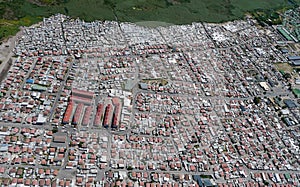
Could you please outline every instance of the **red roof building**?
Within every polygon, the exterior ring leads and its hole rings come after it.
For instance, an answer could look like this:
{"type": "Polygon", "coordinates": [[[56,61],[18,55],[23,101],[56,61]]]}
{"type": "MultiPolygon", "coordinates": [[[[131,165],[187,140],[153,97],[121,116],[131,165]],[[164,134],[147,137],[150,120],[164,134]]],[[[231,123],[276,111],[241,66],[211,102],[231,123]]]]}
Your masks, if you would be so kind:
{"type": "Polygon", "coordinates": [[[70,123],[72,114],[73,108],[74,103],[73,102],[69,102],[66,110],[64,115],[63,122],[65,124],[70,123]]]}
{"type": "Polygon", "coordinates": [[[86,98],[93,99],[94,95],[94,93],[92,92],[81,90],[73,88],[72,91],[72,95],[86,98]]]}
{"type": "Polygon", "coordinates": [[[109,126],[111,122],[111,118],[112,106],[113,105],[109,104],[106,106],[104,118],[103,125],[105,128],[109,127],[109,126]]]}
{"type": "Polygon", "coordinates": [[[94,97],[94,93],[92,92],[81,90],[73,88],[72,90],[72,94],[70,100],[72,101],[88,104],[90,105],[91,104],[94,97]]]}
{"type": "Polygon", "coordinates": [[[90,106],[88,106],[85,111],[84,117],[83,118],[82,125],[87,126],[89,124],[91,112],[92,112],[92,107],[90,106]]]}
{"type": "Polygon", "coordinates": [[[118,102],[115,106],[115,108],[113,118],[112,126],[110,127],[114,128],[118,128],[119,124],[119,119],[120,105],[118,102]]]}
{"type": "Polygon", "coordinates": [[[101,120],[101,119],[103,112],[104,105],[102,104],[98,104],[97,109],[96,115],[94,121],[94,126],[100,126],[101,120]]]}
{"type": "Polygon", "coordinates": [[[80,119],[83,109],[84,105],[82,103],[78,104],[78,105],[75,112],[73,119],[72,124],[77,125],[80,123],[80,119]]]}

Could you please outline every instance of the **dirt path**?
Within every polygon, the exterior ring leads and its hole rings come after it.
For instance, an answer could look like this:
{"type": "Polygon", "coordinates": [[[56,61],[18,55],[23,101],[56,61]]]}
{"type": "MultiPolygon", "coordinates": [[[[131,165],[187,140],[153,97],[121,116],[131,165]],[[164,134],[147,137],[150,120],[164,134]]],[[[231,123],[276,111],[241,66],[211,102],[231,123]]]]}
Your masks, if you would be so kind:
{"type": "MultiPolygon", "coordinates": [[[[0,45],[0,63],[1,61],[0,68],[0,76],[1,74],[0,78],[2,78],[4,77],[1,77],[7,73],[4,71],[8,71],[9,67],[8,65],[9,59],[13,57],[14,53],[13,52],[14,46],[15,48],[15,43],[21,35],[22,34],[22,30],[15,35],[16,36],[11,37],[5,41],[0,45]]],[[[0,80],[1,82],[2,80],[0,79],[0,80]]]]}

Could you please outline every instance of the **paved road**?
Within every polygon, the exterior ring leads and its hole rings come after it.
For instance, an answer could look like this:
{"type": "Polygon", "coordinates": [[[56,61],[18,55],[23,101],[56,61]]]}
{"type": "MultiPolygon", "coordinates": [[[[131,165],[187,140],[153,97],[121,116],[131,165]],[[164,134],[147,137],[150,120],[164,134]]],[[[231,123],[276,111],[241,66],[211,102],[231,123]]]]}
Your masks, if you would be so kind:
{"type": "Polygon", "coordinates": [[[57,107],[61,94],[63,91],[63,89],[69,76],[69,74],[73,65],[74,62],[72,61],[76,59],[72,59],[68,67],[68,69],[63,81],[61,83],[58,93],[56,94],[56,98],[54,102],[53,106],[49,115],[48,122],[50,122],[53,117],[55,110],[57,107]]]}
{"type": "MultiPolygon", "coordinates": [[[[34,125],[19,123],[14,123],[0,122],[0,126],[3,127],[12,127],[27,128],[37,128],[42,126],[40,125],[34,125]]],[[[48,125],[42,125],[43,129],[52,129],[52,127],[48,125]]]]}

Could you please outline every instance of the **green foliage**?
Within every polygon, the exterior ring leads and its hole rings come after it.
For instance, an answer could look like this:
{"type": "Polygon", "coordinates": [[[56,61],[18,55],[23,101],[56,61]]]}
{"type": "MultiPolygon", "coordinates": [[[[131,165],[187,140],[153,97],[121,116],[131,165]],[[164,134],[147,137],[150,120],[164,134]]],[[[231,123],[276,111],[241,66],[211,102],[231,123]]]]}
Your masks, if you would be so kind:
{"type": "Polygon", "coordinates": [[[0,39],[5,38],[6,38],[13,35],[18,32],[19,28],[18,30],[18,25],[5,25],[1,23],[0,24],[0,39]]]}
{"type": "Polygon", "coordinates": [[[252,13],[253,16],[257,19],[259,23],[263,25],[265,23],[269,25],[277,25],[282,23],[282,20],[280,16],[280,13],[283,13],[285,9],[283,8],[279,9],[260,9],[253,12],[252,13]]]}
{"type": "Polygon", "coordinates": [[[60,1],[58,0],[38,0],[41,4],[48,5],[54,5],[58,3],[60,3],[60,1]]]}
{"type": "Polygon", "coordinates": [[[285,73],[283,76],[284,78],[288,80],[288,79],[292,78],[291,74],[289,73],[285,73]]]}
{"type": "Polygon", "coordinates": [[[56,127],[55,126],[52,130],[52,133],[54,133],[58,132],[58,128],[56,127]]]}
{"type": "Polygon", "coordinates": [[[295,88],[295,89],[292,90],[292,91],[296,98],[300,98],[300,89],[295,88]]]}
{"type": "Polygon", "coordinates": [[[261,98],[259,97],[254,97],[254,98],[253,102],[257,105],[261,102],[261,98]]]}
{"type": "Polygon", "coordinates": [[[269,182],[268,181],[264,181],[264,185],[268,186],[269,184],[269,182]]]}
{"type": "Polygon", "coordinates": [[[118,4],[113,0],[104,0],[104,5],[108,6],[113,9],[116,8],[116,4],[118,4]]]}

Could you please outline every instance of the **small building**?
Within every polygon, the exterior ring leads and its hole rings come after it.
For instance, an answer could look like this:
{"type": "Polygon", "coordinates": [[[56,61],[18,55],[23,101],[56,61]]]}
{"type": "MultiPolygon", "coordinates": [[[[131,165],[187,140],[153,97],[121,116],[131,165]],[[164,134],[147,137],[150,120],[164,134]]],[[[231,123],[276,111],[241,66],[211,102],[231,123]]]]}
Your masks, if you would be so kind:
{"type": "Polygon", "coordinates": [[[287,58],[291,61],[293,61],[300,60],[300,56],[290,56],[287,58]]]}
{"type": "Polygon", "coordinates": [[[269,91],[270,89],[266,82],[261,82],[259,83],[262,88],[266,91],[269,91]]]}
{"type": "Polygon", "coordinates": [[[294,66],[300,66],[300,60],[294,60],[296,61],[291,61],[291,64],[294,66]]]}
{"type": "Polygon", "coordinates": [[[201,178],[201,176],[197,175],[193,175],[193,180],[197,182],[197,184],[201,187],[216,187],[217,185],[216,186],[215,182],[208,178],[201,178]]]}
{"type": "Polygon", "coordinates": [[[286,99],[283,101],[288,108],[295,108],[298,106],[290,99],[286,99]]]}
{"type": "Polygon", "coordinates": [[[34,82],[34,80],[32,79],[28,79],[27,78],[26,83],[33,84],[34,82]]]}
{"type": "Polygon", "coordinates": [[[288,109],[282,109],[281,112],[282,115],[288,115],[290,113],[288,109]]]}
{"type": "Polygon", "coordinates": [[[47,89],[47,87],[42,86],[35,84],[33,84],[31,88],[33,91],[46,91],[47,89]]]}
{"type": "Polygon", "coordinates": [[[65,143],[67,138],[67,134],[65,133],[57,133],[53,135],[53,142],[58,143],[65,143]]]}
{"type": "Polygon", "coordinates": [[[293,125],[291,121],[288,117],[283,118],[284,121],[287,126],[292,126],[293,125]]]}
{"type": "Polygon", "coordinates": [[[289,52],[290,51],[286,48],[282,48],[281,51],[284,55],[285,54],[289,52]]]}
{"type": "Polygon", "coordinates": [[[288,58],[292,65],[295,66],[300,66],[300,56],[289,56],[288,58]]]}
{"type": "Polygon", "coordinates": [[[43,125],[46,121],[47,118],[42,115],[43,114],[39,114],[36,122],[37,125],[43,125]]]}
{"type": "Polygon", "coordinates": [[[8,152],[8,145],[6,144],[1,144],[0,147],[0,152],[8,152]]]}
{"type": "Polygon", "coordinates": [[[139,85],[141,89],[146,90],[148,89],[148,85],[145,83],[140,83],[139,85]]]}

